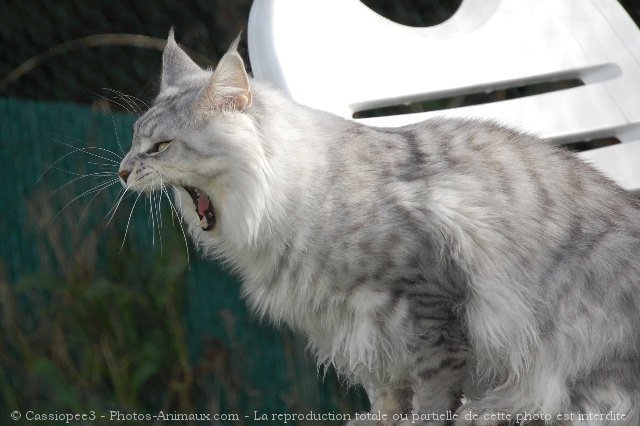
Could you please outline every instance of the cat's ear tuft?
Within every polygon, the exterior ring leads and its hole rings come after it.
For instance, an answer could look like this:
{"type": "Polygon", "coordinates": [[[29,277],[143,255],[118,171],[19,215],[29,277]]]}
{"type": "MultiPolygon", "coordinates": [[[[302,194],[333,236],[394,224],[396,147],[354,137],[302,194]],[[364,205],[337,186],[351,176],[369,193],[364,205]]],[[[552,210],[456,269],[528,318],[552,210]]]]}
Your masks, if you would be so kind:
{"type": "Polygon", "coordinates": [[[171,25],[168,36],[167,43],[175,43],[174,27],[172,26],[171,25]]]}
{"type": "Polygon", "coordinates": [[[205,89],[201,100],[203,108],[207,110],[227,110],[242,111],[251,106],[252,98],[249,79],[245,69],[244,61],[237,51],[237,47],[240,40],[240,35],[239,35],[219,62],[205,89]]]}
{"type": "Polygon", "coordinates": [[[181,79],[201,71],[201,69],[178,45],[175,40],[173,26],[170,30],[165,48],[162,57],[162,67],[161,90],[171,86],[175,86],[181,79]]]}
{"type": "Polygon", "coordinates": [[[238,47],[241,39],[242,33],[242,31],[240,31],[236,38],[234,40],[231,44],[227,52],[236,52],[238,51],[238,47]]]}

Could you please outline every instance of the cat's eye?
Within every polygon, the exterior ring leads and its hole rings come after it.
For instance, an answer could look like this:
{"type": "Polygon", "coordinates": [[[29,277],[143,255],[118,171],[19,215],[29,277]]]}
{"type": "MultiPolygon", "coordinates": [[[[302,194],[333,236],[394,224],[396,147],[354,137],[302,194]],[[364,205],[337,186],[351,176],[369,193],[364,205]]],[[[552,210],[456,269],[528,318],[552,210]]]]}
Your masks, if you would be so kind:
{"type": "Polygon", "coordinates": [[[146,152],[149,154],[159,153],[165,150],[169,145],[169,144],[173,141],[170,140],[166,141],[162,141],[154,144],[151,149],[150,149],[146,152]]]}

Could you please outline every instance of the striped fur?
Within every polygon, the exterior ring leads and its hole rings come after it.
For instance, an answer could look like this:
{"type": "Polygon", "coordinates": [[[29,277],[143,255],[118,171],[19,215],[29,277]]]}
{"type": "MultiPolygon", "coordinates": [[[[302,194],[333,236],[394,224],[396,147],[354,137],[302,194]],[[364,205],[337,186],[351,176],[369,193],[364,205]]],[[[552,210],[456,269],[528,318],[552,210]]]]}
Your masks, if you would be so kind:
{"type": "MultiPolygon", "coordinates": [[[[207,98],[216,74],[197,68],[171,38],[165,51],[162,89],[153,107],[137,121],[131,150],[121,167],[131,172],[128,185],[135,191],[157,190],[160,179],[175,186],[175,198],[192,237],[205,254],[219,258],[242,278],[242,293],[256,314],[304,333],[319,364],[331,365],[352,382],[363,384],[374,396],[373,409],[398,414],[425,414],[456,409],[464,392],[467,402],[456,425],[499,424],[489,420],[467,421],[464,414],[542,412],[551,416],[555,425],[636,425],[640,424],[640,203],[572,155],[532,136],[487,122],[437,119],[399,128],[372,128],[296,104],[267,84],[237,76],[240,86],[246,83],[245,103],[228,102],[226,108],[202,103],[222,101],[207,98]],[[214,203],[217,221],[214,230],[204,232],[183,185],[201,188],[214,203]],[[612,411],[627,415],[625,422],[555,420],[564,413],[605,413],[612,411]],[[157,156],[144,153],[160,140],[172,140],[168,149],[157,156]]],[[[234,69],[215,70],[233,78],[234,69]]],[[[443,420],[429,422],[423,417],[423,424],[444,425],[443,420]]],[[[232,98],[241,92],[226,88],[232,98]]]]}

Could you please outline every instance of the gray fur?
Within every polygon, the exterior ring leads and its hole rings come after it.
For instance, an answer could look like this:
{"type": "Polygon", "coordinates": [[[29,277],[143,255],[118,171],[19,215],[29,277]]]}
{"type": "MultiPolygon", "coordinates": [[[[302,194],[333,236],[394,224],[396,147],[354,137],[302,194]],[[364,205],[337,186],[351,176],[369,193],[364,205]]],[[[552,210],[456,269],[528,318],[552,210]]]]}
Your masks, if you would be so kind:
{"type": "MultiPolygon", "coordinates": [[[[128,187],[135,191],[158,190],[163,182],[171,186],[189,232],[204,253],[220,258],[241,276],[243,295],[256,314],[305,333],[319,364],[332,365],[351,382],[364,384],[374,396],[373,409],[391,413],[425,414],[457,409],[463,391],[468,403],[459,409],[458,425],[474,424],[464,419],[464,413],[548,413],[556,424],[576,425],[585,423],[555,420],[557,414],[618,412],[628,417],[623,422],[594,421],[592,425],[639,425],[640,416],[640,203],[577,158],[536,137],[487,122],[458,120],[432,120],[399,128],[372,128],[296,104],[268,85],[219,68],[214,73],[186,66],[171,39],[163,68],[163,87],[155,104],[136,124],[132,148],[120,167],[130,172],[128,187]],[[183,185],[198,187],[212,200],[218,221],[213,231],[203,231],[183,185]],[[222,107],[206,104],[225,97],[206,96],[211,90],[245,98],[222,107]],[[155,142],[173,140],[163,153],[145,154],[155,142]],[[215,87],[216,73],[243,87],[215,87]]],[[[442,425],[440,420],[422,424],[442,425]]],[[[480,420],[476,424],[498,424],[480,420]]]]}

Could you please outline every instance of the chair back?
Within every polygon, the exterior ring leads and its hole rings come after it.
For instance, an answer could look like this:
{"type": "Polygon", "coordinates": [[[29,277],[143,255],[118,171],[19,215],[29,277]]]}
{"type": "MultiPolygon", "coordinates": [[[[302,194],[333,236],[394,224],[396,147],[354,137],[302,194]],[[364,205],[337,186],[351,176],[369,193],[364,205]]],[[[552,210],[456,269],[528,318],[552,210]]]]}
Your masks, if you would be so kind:
{"type": "Polygon", "coordinates": [[[551,139],[559,144],[613,137],[621,143],[580,153],[582,157],[630,191],[640,189],[640,31],[616,0],[464,0],[454,15],[442,24],[421,28],[405,26],[382,17],[357,0],[255,0],[250,15],[248,37],[251,64],[255,77],[273,82],[298,102],[350,118],[378,109],[378,116],[359,119],[366,123],[378,126],[398,126],[437,116],[491,119],[551,139]],[[399,115],[390,107],[446,99],[448,103],[459,97],[524,87],[543,93],[467,106],[399,115]]]}

